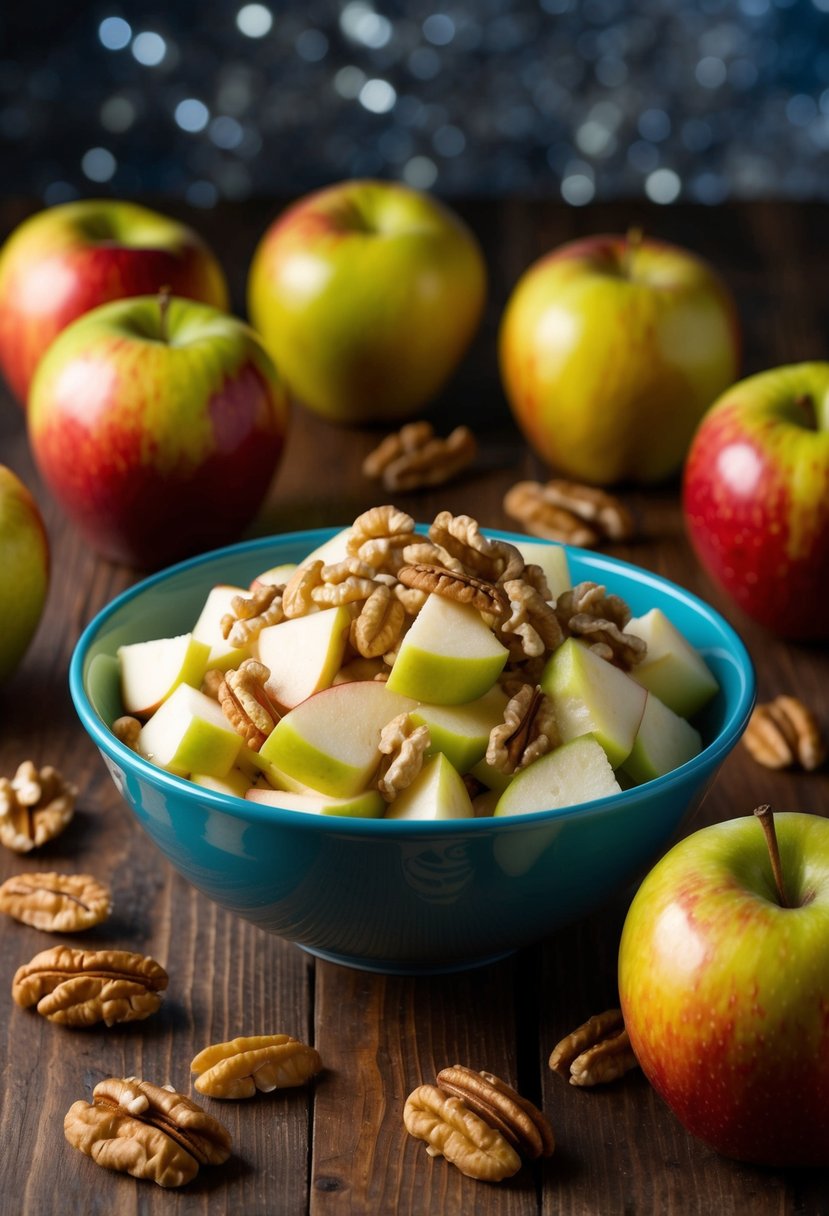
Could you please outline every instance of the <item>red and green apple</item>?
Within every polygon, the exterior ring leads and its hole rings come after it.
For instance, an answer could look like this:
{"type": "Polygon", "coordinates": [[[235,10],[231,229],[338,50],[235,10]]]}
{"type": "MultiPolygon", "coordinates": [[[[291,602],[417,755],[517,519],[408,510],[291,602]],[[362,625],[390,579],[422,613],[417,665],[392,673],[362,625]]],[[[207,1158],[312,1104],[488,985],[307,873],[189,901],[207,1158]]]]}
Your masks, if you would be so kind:
{"type": "Polygon", "coordinates": [[[40,621],[49,586],[49,543],[41,514],[33,495],[12,470],[0,463],[0,617],[4,623],[0,636],[0,683],[10,676],[24,655],[40,621]]]}

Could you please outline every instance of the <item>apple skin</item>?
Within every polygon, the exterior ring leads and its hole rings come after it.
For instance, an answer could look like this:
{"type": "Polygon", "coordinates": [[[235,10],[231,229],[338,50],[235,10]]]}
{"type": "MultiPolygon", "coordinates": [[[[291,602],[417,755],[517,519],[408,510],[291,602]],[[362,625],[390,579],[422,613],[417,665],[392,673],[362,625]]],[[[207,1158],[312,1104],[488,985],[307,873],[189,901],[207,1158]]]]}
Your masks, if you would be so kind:
{"type": "Polygon", "coordinates": [[[288,422],[287,392],[257,336],[246,324],[213,308],[186,300],[170,299],[166,315],[159,297],[140,297],[106,304],[73,322],[54,342],[40,364],[32,384],[28,417],[30,443],[45,483],[90,544],[107,558],[142,568],[154,568],[203,549],[232,542],[252,519],[264,498],[281,455],[288,422]]]}
{"type": "Polygon", "coordinates": [[[829,619],[822,609],[829,597],[829,361],[780,366],[744,379],[727,390],[705,414],[692,441],[683,477],[683,509],[687,533],[702,566],[746,614],[779,635],[795,640],[829,639],[829,619]]]}
{"type": "Polygon", "coordinates": [[[248,314],[299,401],[333,422],[352,424],[408,417],[437,395],[465,352],[479,324],[486,296],[486,274],[482,255],[474,235],[452,211],[425,194],[395,183],[356,179],[337,184],[304,197],[287,209],[267,230],[254,253],[248,280],[248,314]]]}
{"type": "Polygon", "coordinates": [[[619,953],[619,992],[624,1019],[637,1058],[647,1078],[688,1131],[728,1157],[768,1165],[829,1165],[829,819],[793,812],[774,816],[790,909],[779,906],[764,834],[752,815],[705,827],[676,844],[643,880],[626,916],[619,953]]]}
{"type": "Polygon", "coordinates": [[[228,293],[224,273],[211,251],[191,228],[137,204],[118,200],[84,200],[49,208],[28,218],[13,231],[0,251],[0,368],[20,403],[25,405],[34,370],[50,343],[70,322],[99,305],[119,298],[153,294],[165,286],[175,295],[194,299],[227,311],[228,293]]]}
{"type": "Polygon", "coordinates": [[[50,561],[48,538],[40,511],[30,491],[8,467],[0,465],[0,613],[4,625],[0,634],[0,684],[10,676],[22,658],[31,641],[41,617],[49,587],[50,561]]]}
{"type": "Polygon", "coordinates": [[[565,475],[604,486],[627,480],[645,484],[662,481],[679,469],[697,422],[715,398],[737,377],[740,345],[738,319],[732,296],[707,264],[686,250],[659,240],[598,235],[567,243],[532,264],[512,290],[498,331],[501,379],[510,407],[529,443],[543,459],[565,475]]]}

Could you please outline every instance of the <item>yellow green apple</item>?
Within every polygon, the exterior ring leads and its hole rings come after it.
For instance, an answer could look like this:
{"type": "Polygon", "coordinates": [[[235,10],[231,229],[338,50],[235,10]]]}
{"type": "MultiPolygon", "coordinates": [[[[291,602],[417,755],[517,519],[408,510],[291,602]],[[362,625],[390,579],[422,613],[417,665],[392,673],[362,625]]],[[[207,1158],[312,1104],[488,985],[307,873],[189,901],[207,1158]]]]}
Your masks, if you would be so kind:
{"type": "Polygon", "coordinates": [[[379,818],[383,816],[386,805],[378,790],[367,790],[349,797],[329,797],[313,791],[301,792],[260,788],[249,788],[245,796],[248,801],[278,808],[316,814],[346,817],[379,818]]]}
{"type": "Polygon", "coordinates": [[[656,694],[649,691],[640,725],[631,751],[623,764],[624,772],[637,784],[654,779],[674,770],[697,755],[702,747],[702,740],[698,731],[684,718],[678,715],[660,700],[656,694]]]}
{"type": "Polygon", "coordinates": [[[504,710],[508,700],[506,693],[496,684],[480,698],[461,705],[436,705],[421,703],[409,715],[416,725],[424,724],[429,728],[430,744],[427,755],[442,752],[460,773],[466,774],[485,756],[491,730],[503,721],[504,710]]]}
{"type": "Polygon", "coordinates": [[[224,671],[238,667],[249,654],[248,647],[238,647],[231,645],[225,636],[222,621],[226,615],[233,614],[232,603],[237,596],[248,598],[250,594],[249,589],[233,585],[217,584],[209,592],[191,633],[195,639],[208,645],[210,649],[207,667],[224,671]]]}
{"type": "Polygon", "coordinates": [[[125,713],[148,718],[170,695],[177,686],[183,683],[198,687],[203,680],[210,654],[210,646],[205,642],[197,640],[192,633],[124,645],[117,650],[121,676],[121,696],[125,713]]]}
{"type": "Polygon", "coordinates": [[[498,800],[493,813],[498,816],[536,812],[576,805],[620,792],[621,788],[609,763],[605,749],[592,734],[582,734],[540,757],[516,774],[498,800]]]}
{"type": "Polygon", "coordinates": [[[444,754],[438,753],[425,762],[420,772],[411,784],[399,793],[386,811],[386,818],[401,821],[458,819],[474,817],[474,813],[470,797],[462,778],[444,754]]]}
{"type": "Polygon", "coordinates": [[[225,778],[233,767],[242,748],[242,737],[232,729],[216,701],[192,686],[183,683],[178,685],[143,726],[138,738],[137,751],[145,758],[177,775],[186,776],[194,772],[208,777],[225,778]]]}
{"type": "Polygon", "coordinates": [[[697,712],[717,693],[719,685],[703,658],[660,608],[653,608],[644,614],[629,621],[626,630],[644,640],[647,646],[645,658],[631,670],[632,678],[652,692],[678,715],[689,719],[697,712]]]}
{"type": "Polygon", "coordinates": [[[266,683],[267,695],[282,709],[288,710],[315,693],[329,686],[342,663],[352,618],[347,606],[342,605],[303,616],[289,619],[261,630],[252,648],[255,657],[269,669],[270,674],[266,683]]]}
{"type": "Polygon", "coordinates": [[[49,544],[43,520],[35,499],[17,475],[0,463],[0,570],[0,618],[4,622],[0,637],[0,683],[11,675],[27,650],[41,617],[49,586],[49,544]]]}
{"type": "Polygon", "coordinates": [[[563,545],[550,541],[527,541],[521,540],[513,542],[527,564],[538,565],[544,573],[553,600],[557,599],[564,591],[573,587],[566,550],[563,545]]]}
{"type": "Polygon", "coordinates": [[[424,193],[396,183],[368,180],[340,182],[298,200],[270,225],[254,253],[248,280],[248,314],[299,401],[334,422],[349,423],[395,419],[413,414],[438,394],[465,352],[480,322],[486,291],[485,264],[476,238],[453,210],[424,193]]]}

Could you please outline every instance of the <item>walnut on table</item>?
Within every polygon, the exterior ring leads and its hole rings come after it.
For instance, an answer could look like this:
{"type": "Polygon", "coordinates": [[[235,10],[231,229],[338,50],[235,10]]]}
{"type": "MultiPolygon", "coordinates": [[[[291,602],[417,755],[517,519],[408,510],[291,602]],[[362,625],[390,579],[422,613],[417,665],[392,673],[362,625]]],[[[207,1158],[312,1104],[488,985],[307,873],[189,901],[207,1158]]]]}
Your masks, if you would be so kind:
{"type": "Polygon", "coordinates": [[[432,426],[427,420],[405,425],[397,432],[386,437],[363,461],[362,470],[364,475],[373,480],[379,480],[387,491],[409,491],[446,483],[471,464],[477,453],[477,441],[468,426],[458,426],[445,438],[437,437],[432,426]]]}
{"type": "Polygon", "coordinates": [[[63,777],[57,769],[49,765],[39,768],[31,761],[27,760],[20,764],[13,778],[0,777],[0,843],[15,852],[27,853],[59,835],[73,818],[78,787],[63,777]]]}
{"type": "Polygon", "coordinates": [[[599,488],[561,479],[552,479],[545,483],[529,480],[516,482],[506,493],[502,504],[505,513],[520,524],[530,535],[579,547],[593,548],[608,540],[629,540],[634,536],[635,528],[632,514],[620,499],[599,488]]]}
{"type": "Polygon", "coordinates": [[[47,932],[75,932],[84,930],[104,921],[111,911],[112,902],[109,888],[88,874],[62,874],[49,872],[22,874],[10,877],[0,887],[0,910],[22,923],[47,932]]]}
{"type": "Polygon", "coordinates": [[[753,712],[742,738],[743,744],[756,761],[766,767],[776,769],[798,767],[811,772],[820,767],[826,759],[826,746],[819,723],[813,712],[798,698],[788,695],[779,695],[769,702],[759,704],[753,712]]]}

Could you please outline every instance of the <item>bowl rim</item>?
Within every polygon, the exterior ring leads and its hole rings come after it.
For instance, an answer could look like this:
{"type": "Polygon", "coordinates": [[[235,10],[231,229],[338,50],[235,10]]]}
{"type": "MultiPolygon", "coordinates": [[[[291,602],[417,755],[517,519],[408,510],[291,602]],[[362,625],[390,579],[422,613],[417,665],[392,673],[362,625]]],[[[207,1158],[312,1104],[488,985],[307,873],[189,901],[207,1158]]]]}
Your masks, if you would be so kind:
{"type": "MultiPolygon", "coordinates": [[[[308,552],[340,533],[346,525],[266,535],[199,553],[140,579],[103,606],[85,626],[74,647],[69,666],[69,691],[81,724],[100,751],[121,767],[134,770],[139,776],[160,790],[187,797],[241,820],[348,835],[452,836],[474,832],[523,830],[528,826],[599,813],[610,805],[620,805],[646,787],[652,798],[667,794],[695,771],[713,772],[739,740],[755,704],[756,678],[753,662],[741,637],[720,612],[700,597],[659,574],[615,556],[498,529],[482,528],[483,534],[498,539],[553,545],[586,560],[596,570],[622,574],[645,586],[654,586],[675,601],[688,605],[710,621],[728,643],[743,681],[738,697],[720,734],[692,759],[667,774],[617,793],[571,806],[496,817],[492,815],[457,819],[412,821],[319,814],[258,803],[199,786],[151,763],[123,744],[99,718],[84,688],[84,668],[88,651],[107,621],[133,600],[171,578],[231,555],[253,554],[280,544],[308,543],[308,552]]],[[[417,524],[417,530],[424,531],[429,525],[417,524]]]]}

